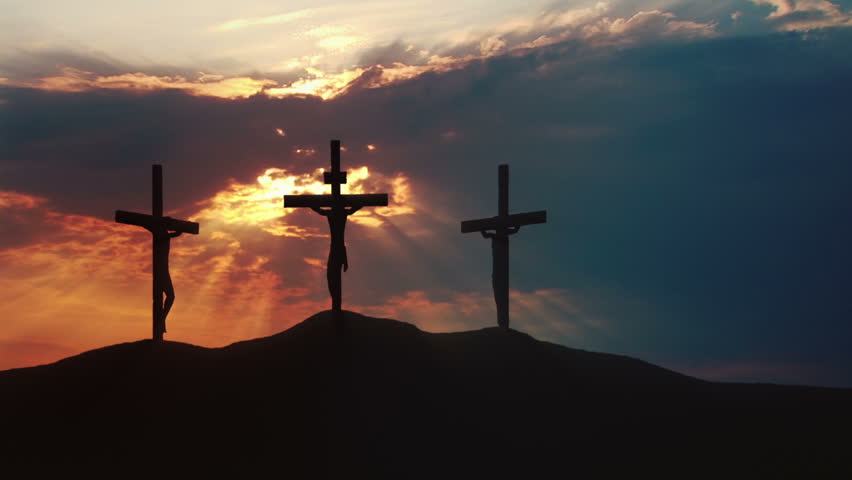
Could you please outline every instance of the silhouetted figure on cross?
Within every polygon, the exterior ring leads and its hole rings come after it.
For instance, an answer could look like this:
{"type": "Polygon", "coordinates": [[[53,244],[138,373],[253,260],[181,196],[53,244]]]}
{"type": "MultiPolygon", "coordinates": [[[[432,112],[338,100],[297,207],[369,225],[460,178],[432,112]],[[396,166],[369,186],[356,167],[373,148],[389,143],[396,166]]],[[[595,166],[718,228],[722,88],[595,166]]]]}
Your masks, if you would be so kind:
{"type": "Polygon", "coordinates": [[[327,275],[328,289],[332,299],[332,310],[342,310],[342,281],[341,268],[345,273],[348,269],[348,260],[344,237],[347,217],[358,211],[361,207],[349,207],[335,206],[330,208],[322,209],[318,207],[309,207],[315,212],[326,217],[329,227],[331,239],[327,267],[327,275]]]}
{"type": "MultiPolygon", "coordinates": [[[[153,259],[154,263],[153,270],[155,289],[159,288],[160,292],[154,291],[154,310],[161,309],[161,326],[163,334],[167,332],[166,325],[166,319],[174,302],[175,296],[174,289],[170,275],[169,266],[170,240],[184,233],[179,231],[171,232],[164,228],[153,228],[145,226],[153,234],[153,259]]],[[[170,217],[162,217],[166,219],[172,220],[170,217]]]]}
{"type": "Polygon", "coordinates": [[[492,255],[492,283],[494,299],[497,306],[498,318],[498,325],[508,329],[509,291],[509,245],[508,236],[517,233],[521,227],[508,227],[505,235],[498,234],[497,232],[491,233],[485,231],[481,231],[482,236],[487,239],[491,239],[492,255]]]}
{"type": "Polygon", "coordinates": [[[163,340],[163,335],[166,331],[166,318],[171,309],[175,299],[175,293],[169,271],[170,240],[184,233],[198,234],[199,230],[198,223],[179,220],[163,216],[162,173],[162,165],[152,165],[152,215],[117,210],[115,214],[115,222],[140,226],[151,232],[153,241],[152,249],[153,253],[152,259],[153,297],[152,307],[153,327],[153,340],[158,341],[163,340]]]}
{"type": "Polygon", "coordinates": [[[546,211],[539,211],[510,215],[508,211],[508,196],[509,178],[508,165],[500,165],[498,177],[498,216],[489,218],[465,221],[461,222],[461,233],[480,232],[484,238],[492,240],[492,283],[497,311],[498,326],[505,330],[509,329],[509,236],[518,232],[521,226],[533,224],[546,223],[546,211]]]}
{"type": "Polygon", "coordinates": [[[341,185],[347,182],[346,172],[340,170],[340,140],[331,140],[331,171],[324,173],[324,183],[331,185],[332,191],[331,195],[284,195],[284,208],[306,207],[327,218],[331,236],[331,241],[327,266],[327,279],[329,292],[332,298],[332,310],[336,312],[342,312],[342,271],[348,271],[348,259],[345,243],[345,230],[347,217],[355,213],[363,207],[388,205],[388,194],[341,194],[341,185]]]}

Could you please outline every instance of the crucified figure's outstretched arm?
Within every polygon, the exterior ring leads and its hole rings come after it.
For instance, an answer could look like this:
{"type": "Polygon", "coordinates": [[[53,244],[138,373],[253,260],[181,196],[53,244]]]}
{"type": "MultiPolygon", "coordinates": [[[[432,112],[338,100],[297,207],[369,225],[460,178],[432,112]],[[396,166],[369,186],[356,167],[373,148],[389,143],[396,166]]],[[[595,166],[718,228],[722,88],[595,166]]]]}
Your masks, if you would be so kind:
{"type": "MultiPolygon", "coordinates": [[[[479,231],[484,238],[489,239],[493,239],[497,237],[497,232],[479,231]]],[[[518,226],[511,227],[507,227],[506,232],[507,235],[511,235],[517,233],[521,227],[518,226]]]]}
{"type": "Polygon", "coordinates": [[[324,210],[318,207],[311,206],[310,208],[315,212],[323,216],[327,216],[330,214],[331,210],[324,210]]]}

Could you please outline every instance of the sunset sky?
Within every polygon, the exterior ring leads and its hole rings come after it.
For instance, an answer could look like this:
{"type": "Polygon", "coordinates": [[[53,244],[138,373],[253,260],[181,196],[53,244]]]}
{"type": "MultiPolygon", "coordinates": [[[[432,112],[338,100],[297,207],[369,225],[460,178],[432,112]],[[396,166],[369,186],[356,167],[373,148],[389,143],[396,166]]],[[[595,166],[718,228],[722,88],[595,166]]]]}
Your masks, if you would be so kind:
{"type": "Polygon", "coordinates": [[[351,193],[389,193],[389,207],[362,209],[347,227],[350,270],[343,275],[345,308],[371,315],[395,318],[435,333],[495,326],[489,243],[476,234],[460,235],[459,221],[497,214],[497,164],[511,165],[510,211],[548,210],[548,224],[524,227],[511,243],[512,328],[571,347],[629,355],[705,379],[852,386],[852,0],[374,1],[153,1],[141,2],[0,0],[0,365],[0,369],[47,363],[88,349],[150,337],[150,235],[140,228],[113,223],[115,209],[150,212],[150,164],[163,164],[166,214],[199,222],[202,232],[172,241],[171,270],[177,296],[166,339],[216,347],[281,331],[330,306],[324,279],[328,242],[326,220],[312,212],[282,209],[283,194],[328,192],[321,173],[329,164],[329,139],[340,139],[351,193]]]}

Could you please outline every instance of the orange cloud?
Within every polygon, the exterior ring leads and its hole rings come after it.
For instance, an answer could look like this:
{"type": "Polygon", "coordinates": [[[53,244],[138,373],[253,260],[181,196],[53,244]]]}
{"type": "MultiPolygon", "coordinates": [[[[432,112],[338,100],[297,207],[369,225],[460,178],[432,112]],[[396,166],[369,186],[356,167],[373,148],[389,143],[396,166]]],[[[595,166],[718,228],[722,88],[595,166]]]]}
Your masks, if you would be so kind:
{"type": "Polygon", "coordinates": [[[6,209],[7,208],[18,208],[31,209],[39,206],[46,202],[46,199],[39,197],[19,193],[11,191],[0,191],[0,208],[6,209]]]}
{"type": "MultiPolygon", "coordinates": [[[[301,194],[329,194],[329,186],[322,181],[322,168],[309,173],[293,174],[285,169],[268,168],[253,183],[244,184],[233,181],[228,187],[201,204],[202,209],[192,217],[192,221],[202,221],[216,231],[230,225],[251,225],[273,235],[302,238],[328,236],[323,230],[287,223],[287,217],[295,213],[296,209],[283,209],[283,196],[301,194]]],[[[390,192],[389,206],[362,210],[350,217],[351,221],[372,227],[383,225],[382,217],[390,217],[415,213],[410,182],[404,174],[388,177],[371,171],[365,166],[348,170],[348,183],[341,186],[342,193],[358,194],[372,192],[390,192]]]]}
{"type": "Polygon", "coordinates": [[[156,76],[139,72],[105,76],[100,76],[77,68],[66,67],[61,70],[59,75],[44,77],[33,82],[22,82],[0,81],[0,85],[4,85],[33,88],[52,91],[79,92],[100,89],[135,91],[141,92],[170,89],[182,90],[191,95],[216,97],[229,99],[244,98],[260,93],[267,87],[277,85],[276,81],[265,79],[256,79],[248,77],[238,77],[226,78],[222,76],[201,74],[196,80],[189,80],[180,76],[156,76]]]}
{"type": "Polygon", "coordinates": [[[319,97],[326,100],[342,95],[346,92],[354,80],[358,79],[367,69],[357,68],[337,73],[327,73],[312,67],[306,67],[305,69],[311,77],[302,78],[289,84],[265,89],[263,93],[272,98],[282,98],[290,96],[310,95],[319,97]]]}
{"type": "Polygon", "coordinates": [[[772,10],[767,19],[775,24],[779,30],[790,31],[807,31],[824,28],[852,26],[852,11],[843,11],[839,5],[827,0],[752,0],[753,3],[760,5],[764,4],[770,6],[772,10]]]}

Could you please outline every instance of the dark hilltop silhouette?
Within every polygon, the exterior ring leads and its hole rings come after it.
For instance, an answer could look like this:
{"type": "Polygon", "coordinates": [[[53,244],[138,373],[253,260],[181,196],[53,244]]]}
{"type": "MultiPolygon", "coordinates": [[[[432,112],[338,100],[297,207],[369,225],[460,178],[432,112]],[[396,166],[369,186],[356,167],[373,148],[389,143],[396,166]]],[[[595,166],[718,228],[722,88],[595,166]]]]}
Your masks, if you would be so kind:
{"type": "Polygon", "coordinates": [[[852,390],[705,382],[628,357],[585,351],[539,341],[526,334],[500,328],[454,333],[426,333],[407,323],[343,312],[345,322],[333,321],[333,312],[326,310],[277,335],[212,349],[174,342],[139,341],[97,349],[48,365],[0,372],[0,470],[42,477],[48,474],[125,477],[350,478],[851,478],[850,445],[852,390]]]}

